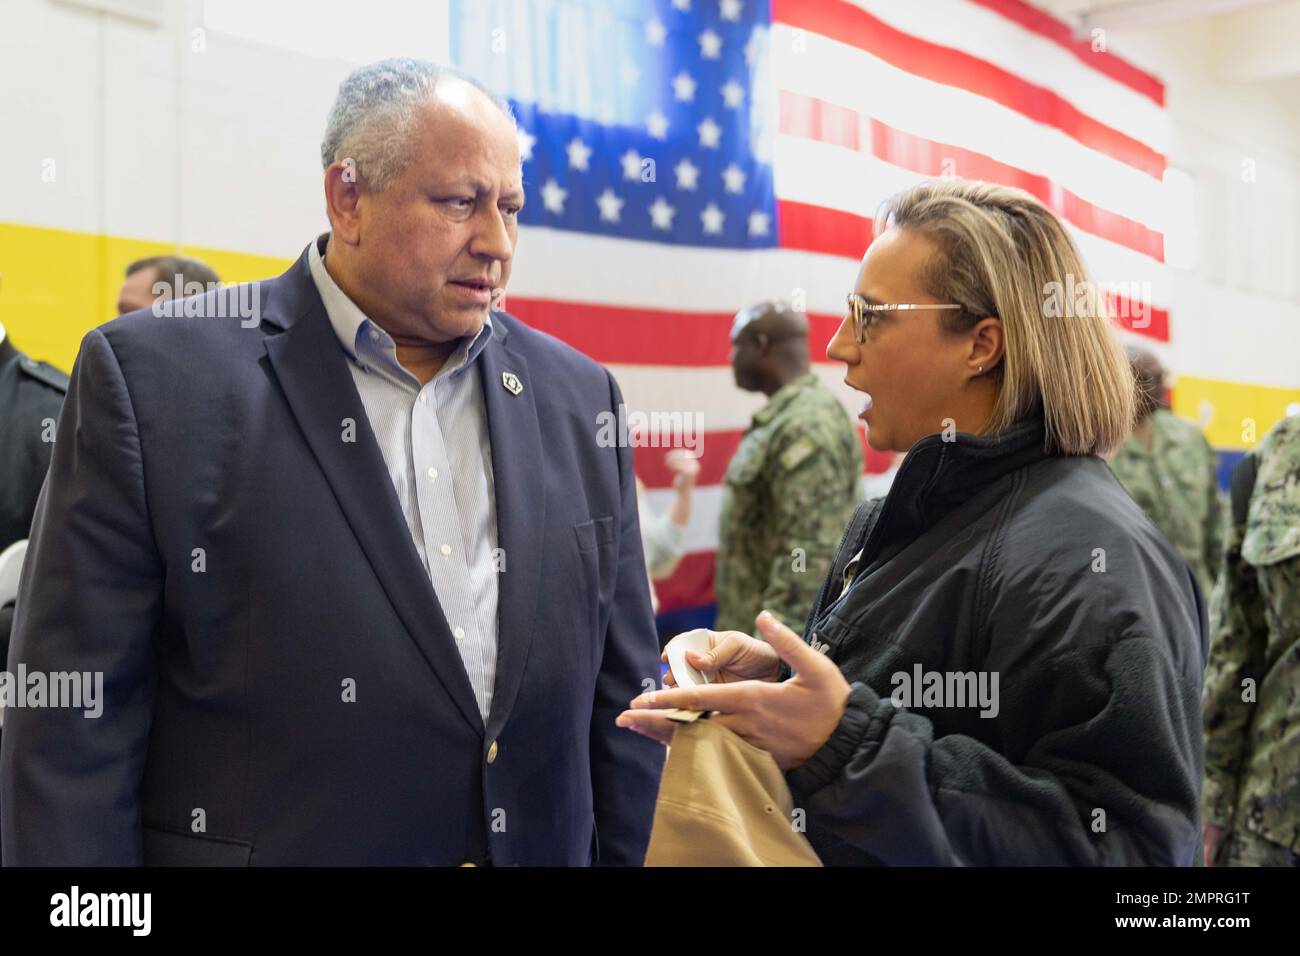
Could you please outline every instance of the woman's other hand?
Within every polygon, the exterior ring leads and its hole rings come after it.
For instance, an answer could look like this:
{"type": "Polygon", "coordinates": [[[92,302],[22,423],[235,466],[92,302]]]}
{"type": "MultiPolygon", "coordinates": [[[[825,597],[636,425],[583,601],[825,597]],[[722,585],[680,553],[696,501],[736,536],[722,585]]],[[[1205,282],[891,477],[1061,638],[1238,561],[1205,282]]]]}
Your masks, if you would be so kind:
{"type": "MultiPolygon", "coordinates": [[[[700,629],[675,636],[665,648],[660,660],[668,662],[667,648],[680,641],[687,641],[702,632],[709,635],[710,650],[706,653],[687,651],[685,655],[686,662],[709,678],[712,683],[726,683],[747,680],[777,681],[781,668],[781,658],[770,644],[737,631],[718,632],[700,629]]],[[[678,687],[677,682],[670,669],[663,680],[666,687],[678,687]]]]}
{"type": "Polygon", "coordinates": [[[669,744],[676,725],[657,711],[674,708],[714,712],[710,716],[755,746],[769,752],[783,771],[798,767],[821,748],[836,729],[844,715],[851,689],[837,666],[766,612],[759,615],[759,629],[778,658],[790,664],[796,675],[785,682],[750,679],[685,688],[673,688],[637,696],[617,719],[616,724],[669,744]]]}

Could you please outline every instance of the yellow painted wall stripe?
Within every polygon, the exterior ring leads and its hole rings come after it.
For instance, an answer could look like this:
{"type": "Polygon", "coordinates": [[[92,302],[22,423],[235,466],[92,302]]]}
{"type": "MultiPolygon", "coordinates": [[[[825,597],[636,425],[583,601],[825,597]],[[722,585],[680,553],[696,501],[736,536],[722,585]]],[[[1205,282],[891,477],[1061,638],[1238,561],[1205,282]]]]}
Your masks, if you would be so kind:
{"type": "Polygon", "coordinates": [[[1254,448],[1269,430],[1287,414],[1288,406],[1300,404],[1300,389],[1288,389],[1177,375],[1172,388],[1172,410],[1182,417],[1200,423],[1211,445],[1217,449],[1245,451],[1254,448]]]}
{"type": "Polygon", "coordinates": [[[127,264],[149,256],[177,254],[199,259],[213,267],[224,282],[242,282],[268,278],[284,272],[293,260],[198,247],[183,247],[168,243],[36,227],[0,222],[0,319],[18,349],[70,372],[84,333],[115,317],[117,299],[127,264]]]}

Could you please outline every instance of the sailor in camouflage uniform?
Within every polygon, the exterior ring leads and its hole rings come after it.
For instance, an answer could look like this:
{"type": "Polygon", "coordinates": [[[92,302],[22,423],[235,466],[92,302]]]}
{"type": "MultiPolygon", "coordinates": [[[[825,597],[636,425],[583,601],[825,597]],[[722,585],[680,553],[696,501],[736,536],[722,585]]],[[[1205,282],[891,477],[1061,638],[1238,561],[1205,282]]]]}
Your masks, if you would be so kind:
{"type": "Polygon", "coordinates": [[[1164,371],[1151,353],[1132,348],[1128,350],[1137,388],[1135,429],[1110,460],[1111,467],[1130,495],[1192,569],[1205,596],[1212,592],[1220,561],[1223,517],[1217,480],[1217,457],[1201,431],[1193,424],[1176,416],[1164,406],[1164,371]]]}
{"type": "Polygon", "coordinates": [[[1211,650],[1203,697],[1206,777],[1202,805],[1207,860],[1223,865],[1300,865],[1300,415],[1284,418],[1234,470],[1231,489],[1231,527],[1221,574],[1211,605],[1211,650]]]}
{"type": "Polygon", "coordinates": [[[725,476],[716,571],[717,629],[754,633],[757,614],[766,608],[792,629],[799,631],[827,573],[837,545],[859,498],[863,453],[854,427],[841,403],[809,371],[807,319],[783,303],[767,301],[738,313],[732,329],[732,366],[738,388],[766,393],[770,400],[753,417],[725,476]]]}

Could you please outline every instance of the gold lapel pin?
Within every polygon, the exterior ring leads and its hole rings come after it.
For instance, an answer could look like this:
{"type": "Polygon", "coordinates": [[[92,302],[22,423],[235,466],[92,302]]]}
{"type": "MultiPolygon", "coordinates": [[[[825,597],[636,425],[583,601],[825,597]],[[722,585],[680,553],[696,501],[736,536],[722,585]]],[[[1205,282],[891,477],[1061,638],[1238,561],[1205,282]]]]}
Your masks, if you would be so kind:
{"type": "Polygon", "coordinates": [[[523,391],[523,385],[519,378],[512,372],[502,372],[502,383],[504,387],[514,395],[518,396],[523,391]]]}

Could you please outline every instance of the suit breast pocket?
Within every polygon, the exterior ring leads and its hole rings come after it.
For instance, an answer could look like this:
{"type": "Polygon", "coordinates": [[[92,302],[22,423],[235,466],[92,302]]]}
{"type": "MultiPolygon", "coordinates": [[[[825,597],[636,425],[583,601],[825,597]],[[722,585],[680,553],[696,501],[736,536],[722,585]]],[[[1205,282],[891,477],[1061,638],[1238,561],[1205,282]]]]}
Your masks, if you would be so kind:
{"type": "Polygon", "coordinates": [[[574,531],[577,539],[580,552],[592,551],[606,545],[612,544],[614,537],[614,520],[612,516],[604,516],[574,525],[574,531]]]}

